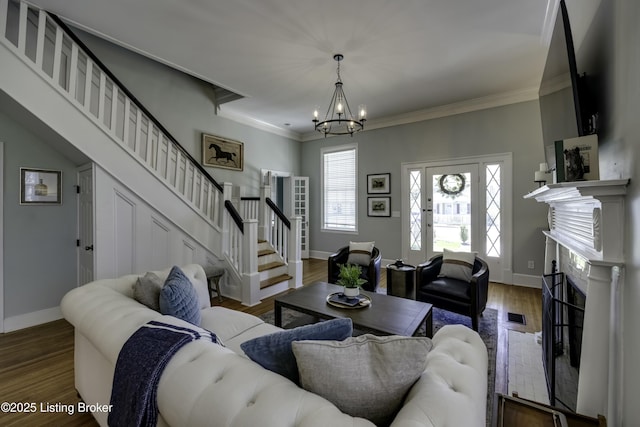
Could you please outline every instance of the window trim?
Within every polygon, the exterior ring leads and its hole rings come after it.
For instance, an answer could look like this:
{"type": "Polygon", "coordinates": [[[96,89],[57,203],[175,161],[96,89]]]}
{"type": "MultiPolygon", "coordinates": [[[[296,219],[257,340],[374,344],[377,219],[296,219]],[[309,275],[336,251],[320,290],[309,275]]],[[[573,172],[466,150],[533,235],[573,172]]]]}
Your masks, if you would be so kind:
{"type": "Polygon", "coordinates": [[[320,153],[320,175],[321,197],[320,203],[321,205],[321,220],[320,231],[328,233],[354,234],[358,234],[358,219],[359,215],[358,204],[358,197],[359,193],[358,188],[359,177],[358,166],[358,143],[351,143],[330,147],[322,147],[320,153]],[[325,212],[325,182],[324,178],[325,162],[325,155],[328,154],[338,152],[349,151],[354,149],[355,189],[355,201],[354,230],[348,230],[325,227],[325,220],[324,216],[325,212]]]}

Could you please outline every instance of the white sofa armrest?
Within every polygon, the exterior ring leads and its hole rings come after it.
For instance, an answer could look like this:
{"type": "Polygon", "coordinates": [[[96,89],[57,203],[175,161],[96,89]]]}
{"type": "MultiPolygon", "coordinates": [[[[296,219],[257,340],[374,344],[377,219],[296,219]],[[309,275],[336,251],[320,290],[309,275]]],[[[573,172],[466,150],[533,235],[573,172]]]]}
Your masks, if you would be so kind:
{"type": "Polygon", "coordinates": [[[433,337],[434,346],[427,356],[427,364],[425,372],[412,388],[405,400],[405,404],[392,423],[392,427],[408,427],[429,426],[438,427],[447,426],[484,427],[486,423],[486,409],[488,354],[485,344],[476,332],[462,325],[445,325],[433,337]]]}

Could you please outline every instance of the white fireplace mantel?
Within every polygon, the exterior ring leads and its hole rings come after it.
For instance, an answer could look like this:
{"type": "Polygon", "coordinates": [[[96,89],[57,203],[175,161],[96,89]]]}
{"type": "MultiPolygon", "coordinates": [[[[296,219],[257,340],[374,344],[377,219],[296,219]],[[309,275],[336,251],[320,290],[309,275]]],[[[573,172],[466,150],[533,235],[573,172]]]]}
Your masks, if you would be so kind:
{"type": "Polygon", "coordinates": [[[559,271],[565,271],[577,278],[587,296],[586,300],[578,385],[577,412],[592,416],[605,414],[609,425],[617,425],[621,417],[619,405],[619,392],[622,380],[620,370],[622,350],[621,345],[621,277],[624,265],[625,215],[624,203],[629,179],[619,180],[603,180],[568,182],[546,185],[524,196],[549,205],[548,217],[549,231],[546,231],[545,273],[549,273],[552,259],[557,261],[559,271]]]}
{"type": "Polygon", "coordinates": [[[623,243],[624,237],[624,200],[629,180],[605,180],[569,182],[546,185],[524,196],[525,199],[534,199],[549,205],[548,217],[549,229],[547,235],[562,245],[593,263],[607,263],[620,264],[624,263],[623,243]]]}

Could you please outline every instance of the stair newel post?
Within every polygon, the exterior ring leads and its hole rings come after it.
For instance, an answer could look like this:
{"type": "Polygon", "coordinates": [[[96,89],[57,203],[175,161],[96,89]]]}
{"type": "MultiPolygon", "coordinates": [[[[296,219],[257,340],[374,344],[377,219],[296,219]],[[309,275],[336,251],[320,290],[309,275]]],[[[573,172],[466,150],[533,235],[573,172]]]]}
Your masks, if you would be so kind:
{"type": "Polygon", "coordinates": [[[270,216],[267,208],[266,199],[271,197],[271,189],[270,185],[262,185],[260,192],[260,201],[258,209],[258,215],[259,225],[258,236],[260,240],[264,240],[268,241],[269,219],[270,216]]]}
{"type": "Polygon", "coordinates": [[[290,223],[291,227],[289,231],[287,244],[288,246],[288,263],[289,275],[293,277],[289,282],[291,288],[297,288],[302,286],[303,270],[303,263],[301,257],[301,237],[302,217],[297,216],[290,218],[290,223]]]}
{"type": "Polygon", "coordinates": [[[242,304],[250,306],[257,305],[260,301],[259,295],[260,291],[260,278],[258,270],[258,221],[255,219],[248,219],[243,221],[244,227],[244,232],[242,238],[242,257],[243,261],[242,288],[242,304]]]}
{"type": "MultiPolygon", "coordinates": [[[[222,249],[223,253],[228,253],[231,247],[230,240],[230,217],[225,211],[222,216],[222,249]]],[[[231,199],[232,195],[232,190],[233,184],[226,182],[222,184],[223,188],[222,201],[221,206],[224,206],[224,202],[231,199]]]]}

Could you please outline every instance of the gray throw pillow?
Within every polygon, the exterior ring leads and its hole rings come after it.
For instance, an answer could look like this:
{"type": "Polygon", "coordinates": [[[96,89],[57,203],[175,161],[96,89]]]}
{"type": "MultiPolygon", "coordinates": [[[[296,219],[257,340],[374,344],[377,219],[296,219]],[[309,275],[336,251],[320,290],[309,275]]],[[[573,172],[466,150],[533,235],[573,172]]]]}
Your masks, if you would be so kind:
{"type": "Polygon", "coordinates": [[[279,374],[299,385],[299,376],[295,358],[292,351],[292,342],[303,340],[336,340],[340,341],[350,337],[353,332],[352,320],[348,318],[330,320],[282,331],[252,339],[241,344],[241,348],[249,358],[263,367],[279,374]]]}
{"type": "Polygon", "coordinates": [[[439,277],[445,277],[457,279],[470,282],[472,277],[472,272],[474,265],[476,254],[475,252],[457,252],[444,249],[443,254],[443,260],[440,271],[439,277]]]}
{"type": "Polygon", "coordinates": [[[373,249],[375,245],[375,242],[350,242],[349,247],[349,253],[347,263],[350,264],[355,264],[364,266],[368,266],[371,260],[373,249]]]}
{"type": "Polygon", "coordinates": [[[302,387],[329,400],[342,411],[352,416],[366,418],[379,426],[389,424],[398,412],[407,393],[425,370],[427,353],[432,349],[432,342],[429,338],[392,336],[381,337],[367,334],[341,341],[298,341],[291,343],[298,367],[302,387]]]}
{"type": "Polygon", "coordinates": [[[160,293],[159,304],[161,313],[179,318],[194,325],[199,326],[201,321],[201,315],[199,305],[199,299],[196,290],[188,278],[179,267],[174,266],[171,270],[160,293]]]}
{"type": "Polygon", "coordinates": [[[164,281],[155,274],[151,272],[147,272],[144,276],[139,277],[133,285],[133,295],[135,300],[156,311],[160,311],[159,301],[160,293],[164,285],[164,281]]]}

